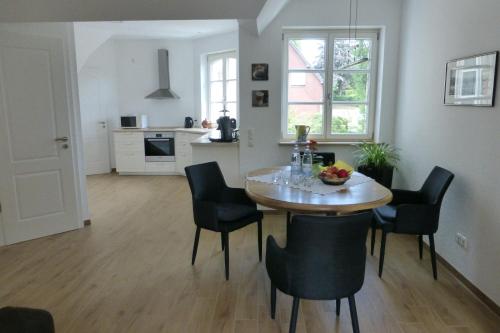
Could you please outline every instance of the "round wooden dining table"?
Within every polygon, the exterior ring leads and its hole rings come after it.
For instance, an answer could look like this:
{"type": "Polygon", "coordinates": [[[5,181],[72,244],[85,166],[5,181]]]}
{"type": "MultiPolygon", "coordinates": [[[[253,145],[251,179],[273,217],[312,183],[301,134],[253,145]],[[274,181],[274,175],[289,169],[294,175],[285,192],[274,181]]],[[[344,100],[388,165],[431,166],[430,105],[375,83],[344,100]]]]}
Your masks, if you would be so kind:
{"type": "MultiPolygon", "coordinates": [[[[323,195],[317,194],[283,185],[266,183],[247,179],[245,188],[248,196],[257,203],[264,206],[293,213],[314,214],[322,213],[329,214],[347,214],[379,207],[388,204],[392,199],[392,192],[385,187],[374,181],[367,182],[353,186],[349,186],[340,191],[323,195]]],[[[247,177],[253,177],[283,171],[287,171],[291,167],[274,167],[256,170],[249,173],[247,177]]]]}

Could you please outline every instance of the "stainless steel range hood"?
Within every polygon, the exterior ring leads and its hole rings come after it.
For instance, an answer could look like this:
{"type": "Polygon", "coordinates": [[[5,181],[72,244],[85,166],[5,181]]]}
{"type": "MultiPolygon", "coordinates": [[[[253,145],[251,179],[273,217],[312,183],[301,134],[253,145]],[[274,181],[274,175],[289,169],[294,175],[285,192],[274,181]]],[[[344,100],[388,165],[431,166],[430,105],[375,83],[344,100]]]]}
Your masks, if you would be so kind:
{"type": "Polygon", "coordinates": [[[159,74],[159,89],[150,94],[145,97],[147,99],[177,99],[180,97],[170,89],[169,66],[169,61],[168,50],[164,49],[158,49],[159,74]]]}

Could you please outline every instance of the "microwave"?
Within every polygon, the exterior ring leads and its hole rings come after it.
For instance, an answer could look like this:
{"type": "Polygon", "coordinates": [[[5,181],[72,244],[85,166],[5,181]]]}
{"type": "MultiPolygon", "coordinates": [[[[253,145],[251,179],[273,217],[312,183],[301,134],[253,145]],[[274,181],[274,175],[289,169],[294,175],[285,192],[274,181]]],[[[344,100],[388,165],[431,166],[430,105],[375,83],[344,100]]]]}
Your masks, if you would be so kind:
{"type": "Polygon", "coordinates": [[[128,115],[126,116],[121,116],[120,119],[120,123],[122,128],[147,128],[148,126],[148,119],[147,115],[128,115]]]}

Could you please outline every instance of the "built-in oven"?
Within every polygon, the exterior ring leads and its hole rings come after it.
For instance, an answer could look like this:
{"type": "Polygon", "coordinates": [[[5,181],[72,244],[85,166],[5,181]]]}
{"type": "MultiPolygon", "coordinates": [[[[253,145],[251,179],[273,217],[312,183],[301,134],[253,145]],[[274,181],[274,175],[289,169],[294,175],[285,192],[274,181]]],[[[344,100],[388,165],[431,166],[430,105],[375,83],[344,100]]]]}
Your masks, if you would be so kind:
{"type": "Polygon", "coordinates": [[[146,162],[164,162],[175,161],[175,132],[144,132],[145,156],[146,162]]]}

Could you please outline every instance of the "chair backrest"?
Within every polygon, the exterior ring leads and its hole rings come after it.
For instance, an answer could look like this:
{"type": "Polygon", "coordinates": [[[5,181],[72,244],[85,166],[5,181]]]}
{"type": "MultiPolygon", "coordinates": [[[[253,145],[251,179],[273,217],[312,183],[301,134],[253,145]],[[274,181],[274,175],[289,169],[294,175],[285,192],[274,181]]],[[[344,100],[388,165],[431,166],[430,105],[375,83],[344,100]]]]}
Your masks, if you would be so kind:
{"type": "Polygon", "coordinates": [[[226,187],[225,181],[217,162],[210,162],[206,163],[185,167],[186,176],[187,176],[192,195],[194,200],[218,201],[222,190],[226,187]]]}
{"type": "Polygon", "coordinates": [[[440,206],[446,192],[454,177],[454,174],[447,170],[438,166],[435,166],[427,178],[422,187],[420,191],[422,201],[427,204],[438,205],[440,206]]]}
{"type": "Polygon", "coordinates": [[[292,256],[291,273],[291,291],[294,296],[302,297],[308,299],[323,299],[328,300],[346,297],[352,295],[362,287],[364,280],[366,256],[366,238],[372,217],[372,212],[367,212],[353,215],[325,217],[300,215],[293,217],[292,223],[288,226],[286,251],[292,256]]]}

